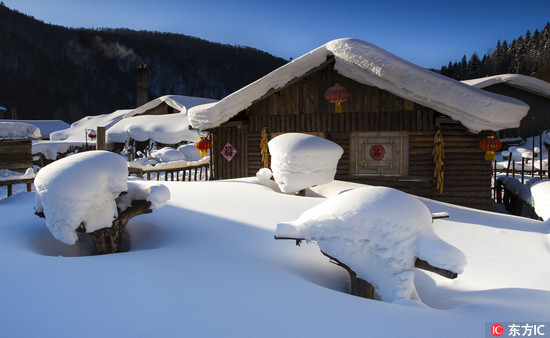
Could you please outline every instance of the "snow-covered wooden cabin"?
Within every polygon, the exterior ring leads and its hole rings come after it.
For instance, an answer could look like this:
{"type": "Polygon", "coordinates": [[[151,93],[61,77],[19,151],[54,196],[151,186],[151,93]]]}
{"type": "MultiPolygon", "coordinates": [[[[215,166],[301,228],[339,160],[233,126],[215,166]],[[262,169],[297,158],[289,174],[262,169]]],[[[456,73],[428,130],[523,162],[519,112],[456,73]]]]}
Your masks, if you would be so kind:
{"type": "Polygon", "coordinates": [[[20,122],[0,122],[0,169],[6,169],[11,171],[24,173],[29,168],[33,168],[32,147],[32,141],[40,138],[41,134],[39,129],[32,124],[20,122]]]}
{"type": "Polygon", "coordinates": [[[269,140],[280,133],[294,132],[313,133],[337,143],[345,150],[338,164],[336,179],[392,187],[418,195],[467,206],[487,209],[491,208],[491,162],[485,161],[483,152],[479,147],[479,141],[494,131],[517,126],[529,107],[521,101],[480,90],[414,65],[367,42],[351,39],[342,39],[332,41],[279,68],[253,83],[233,93],[216,103],[190,108],[189,119],[193,127],[210,131],[212,142],[211,153],[214,179],[224,179],[252,176],[263,166],[261,156],[261,136],[264,129],[269,140]],[[335,113],[335,105],[324,98],[325,91],[336,84],[347,87],[352,95],[342,104],[342,113],[335,113]],[[443,138],[445,157],[442,170],[436,170],[434,162],[434,139],[438,131],[443,138]],[[444,178],[442,191],[433,175],[444,178]]]}
{"type": "Polygon", "coordinates": [[[522,119],[519,127],[515,128],[505,129],[498,132],[499,138],[526,138],[539,135],[545,130],[550,129],[550,83],[533,77],[519,74],[504,74],[494,76],[462,81],[462,82],[487,91],[515,98],[520,100],[528,104],[530,108],[526,116],[522,119]]]}
{"type": "Polygon", "coordinates": [[[173,145],[183,142],[193,142],[199,139],[198,131],[189,129],[189,124],[187,116],[187,110],[192,106],[216,102],[216,100],[203,98],[174,95],[166,95],[155,99],[135,109],[127,111],[120,120],[107,129],[107,142],[113,149],[122,149],[129,140],[133,143],[137,143],[137,150],[142,150],[149,145],[150,140],[158,144],[173,145]]]}

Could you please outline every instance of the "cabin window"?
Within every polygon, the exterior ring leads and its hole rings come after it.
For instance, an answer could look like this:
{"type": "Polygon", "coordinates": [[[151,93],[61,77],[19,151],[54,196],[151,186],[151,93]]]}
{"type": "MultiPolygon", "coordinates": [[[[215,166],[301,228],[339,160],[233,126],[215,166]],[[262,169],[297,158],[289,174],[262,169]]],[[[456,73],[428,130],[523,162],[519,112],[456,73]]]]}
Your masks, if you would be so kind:
{"type": "Polygon", "coordinates": [[[351,175],[376,175],[380,176],[393,175],[407,175],[408,171],[408,133],[404,131],[394,131],[390,132],[352,132],[350,141],[351,171],[351,175]]]}

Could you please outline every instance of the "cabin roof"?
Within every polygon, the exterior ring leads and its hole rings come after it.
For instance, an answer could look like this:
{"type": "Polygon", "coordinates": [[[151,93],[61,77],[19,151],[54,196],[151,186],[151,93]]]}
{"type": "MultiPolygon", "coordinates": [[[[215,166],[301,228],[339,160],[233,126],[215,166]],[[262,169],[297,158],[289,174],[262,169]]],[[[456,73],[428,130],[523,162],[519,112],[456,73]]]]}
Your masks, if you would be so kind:
{"type": "Polygon", "coordinates": [[[134,109],[125,114],[124,118],[127,118],[142,114],[158,106],[163,103],[164,103],[173,108],[179,113],[186,113],[188,108],[196,105],[200,105],[215,102],[218,100],[198,97],[185,96],[177,95],[165,95],[149,101],[141,106],[134,109]]]}
{"type": "Polygon", "coordinates": [[[330,42],[290,62],[217,102],[193,107],[189,111],[189,119],[192,127],[204,130],[217,127],[248,107],[271,90],[281,88],[293,80],[320,66],[330,57],[335,57],[334,69],[340,74],[363,84],[377,87],[409,100],[433,109],[459,121],[474,133],[483,130],[499,130],[519,126],[521,120],[527,113],[529,106],[519,100],[481,90],[415,65],[365,41],[353,39],[338,39],[330,42]]]}
{"type": "Polygon", "coordinates": [[[498,75],[462,81],[464,83],[477,88],[483,88],[498,84],[507,84],[528,91],[550,98],[550,83],[533,77],[519,74],[502,74],[498,75]]]}

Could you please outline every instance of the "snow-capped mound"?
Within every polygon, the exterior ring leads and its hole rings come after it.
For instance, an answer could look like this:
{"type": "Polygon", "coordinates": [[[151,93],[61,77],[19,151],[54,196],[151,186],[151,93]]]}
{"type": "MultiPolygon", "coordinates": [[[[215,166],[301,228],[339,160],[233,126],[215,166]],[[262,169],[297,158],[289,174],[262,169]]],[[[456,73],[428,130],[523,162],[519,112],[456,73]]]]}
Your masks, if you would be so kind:
{"type": "Polygon", "coordinates": [[[278,136],[269,141],[268,145],[271,156],[271,167],[274,178],[282,192],[289,193],[293,193],[312,186],[327,183],[333,180],[336,173],[337,163],[343,153],[343,149],[335,143],[326,139],[312,135],[296,133],[286,133],[278,136]]]}
{"type": "Polygon", "coordinates": [[[546,180],[542,180],[531,185],[530,188],[531,198],[531,202],[534,208],[537,215],[546,221],[550,218],[550,181],[546,180]]]}
{"type": "Polygon", "coordinates": [[[0,139],[25,139],[29,138],[34,139],[38,139],[42,136],[39,128],[29,123],[19,122],[0,122],[0,139]]]}
{"type": "Polygon", "coordinates": [[[394,301],[400,299],[419,299],[414,284],[414,268],[417,257],[437,267],[461,273],[466,263],[466,259],[462,252],[439,238],[434,232],[431,214],[427,207],[415,197],[391,188],[373,186],[347,191],[329,199],[306,211],[296,221],[278,224],[275,236],[279,238],[298,238],[317,242],[321,251],[337,259],[351,268],[361,278],[371,283],[383,301],[394,301]]]}
{"type": "Polygon", "coordinates": [[[56,239],[68,244],[74,244],[77,239],[76,229],[83,223],[88,233],[99,229],[111,226],[113,220],[117,215],[117,206],[115,200],[122,192],[128,189],[127,183],[128,171],[126,161],[122,156],[106,151],[89,151],[70,156],[54,162],[44,167],[37,173],[34,183],[36,190],[35,211],[44,213],[47,226],[56,239]]]}
{"type": "Polygon", "coordinates": [[[157,150],[151,151],[151,155],[152,157],[157,159],[161,162],[179,161],[184,160],[185,160],[185,157],[183,153],[171,147],[164,147],[164,148],[157,150]]]}

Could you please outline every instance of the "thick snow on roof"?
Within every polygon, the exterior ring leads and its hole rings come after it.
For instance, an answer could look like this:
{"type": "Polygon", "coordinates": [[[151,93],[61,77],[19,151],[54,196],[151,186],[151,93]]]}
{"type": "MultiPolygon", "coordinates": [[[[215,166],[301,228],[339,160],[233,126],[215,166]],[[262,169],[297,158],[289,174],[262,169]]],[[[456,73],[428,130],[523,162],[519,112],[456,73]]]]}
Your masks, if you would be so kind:
{"type": "Polygon", "coordinates": [[[338,162],[343,153],[343,149],[338,144],[323,138],[312,135],[297,133],[287,133],[278,136],[269,141],[268,145],[271,156],[271,168],[273,172],[273,176],[279,187],[284,193],[293,193],[312,186],[328,183],[334,179],[336,172],[338,162]]]}
{"type": "Polygon", "coordinates": [[[391,188],[370,186],[344,192],[325,201],[304,212],[298,219],[292,222],[278,224],[275,237],[296,238],[316,241],[321,251],[337,259],[351,268],[359,277],[372,283],[382,300],[391,302],[401,299],[419,299],[414,283],[414,274],[415,258],[420,258],[439,268],[445,268],[458,273],[462,272],[466,263],[466,258],[462,252],[439,238],[434,231],[431,214],[428,208],[417,198],[391,188]]]}
{"type": "Polygon", "coordinates": [[[123,118],[128,113],[132,110],[118,110],[112,113],[93,116],[87,116],[73,123],[68,129],[57,131],[49,135],[51,140],[82,142],[86,142],[86,129],[97,129],[98,126],[104,126],[108,129],[123,118]]]}
{"type": "Polygon", "coordinates": [[[157,142],[168,144],[176,144],[183,141],[187,141],[194,142],[200,138],[198,130],[193,130],[189,129],[189,122],[185,108],[183,112],[173,114],[157,115],[147,115],[135,116],[123,119],[107,130],[107,142],[124,143],[130,137],[137,141],[145,141],[151,139],[157,142]]]}
{"type": "Polygon", "coordinates": [[[533,77],[519,74],[502,74],[493,76],[461,81],[463,83],[478,88],[484,88],[493,85],[503,83],[522,88],[526,90],[534,92],[538,94],[550,97],[550,83],[533,77]]]}
{"type": "Polygon", "coordinates": [[[335,57],[335,69],[342,75],[364,84],[374,86],[438,111],[460,122],[472,131],[477,132],[484,130],[499,130],[518,126],[522,117],[526,115],[529,106],[518,100],[480,90],[420,67],[402,59],[370,43],[354,39],[338,39],[330,42],[288,63],[249,85],[229,95],[215,104],[195,107],[189,110],[189,119],[193,127],[204,130],[218,126],[249,106],[272,89],[279,89],[293,79],[299,77],[323,63],[329,55],[335,57]]]}
{"type": "Polygon", "coordinates": [[[66,129],[70,127],[69,124],[61,120],[0,120],[0,122],[19,122],[31,124],[35,126],[40,129],[41,136],[46,136],[56,131],[66,129]]]}
{"type": "Polygon", "coordinates": [[[37,139],[41,137],[40,129],[33,125],[28,123],[20,122],[0,122],[0,139],[26,139],[30,138],[33,139],[37,139]]]}
{"type": "Polygon", "coordinates": [[[166,95],[157,98],[131,111],[124,116],[124,118],[128,118],[137,115],[139,115],[147,111],[156,107],[162,103],[164,103],[180,112],[186,112],[191,107],[204,104],[216,102],[218,100],[196,97],[185,96],[175,95],[166,95]]]}
{"type": "Polygon", "coordinates": [[[135,109],[128,112],[124,115],[123,119],[107,130],[107,142],[124,143],[130,137],[138,141],[145,141],[151,139],[157,142],[168,144],[176,144],[183,141],[195,141],[199,139],[198,131],[189,129],[190,124],[187,117],[188,111],[193,106],[216,102],[217,100],[195,97],[172,95],[167,95],[155,99],[135,109]],[[179,112],[174,114],[154,115],[139,115],[159,105],[164,102],[175,109],[179,112]]]}

